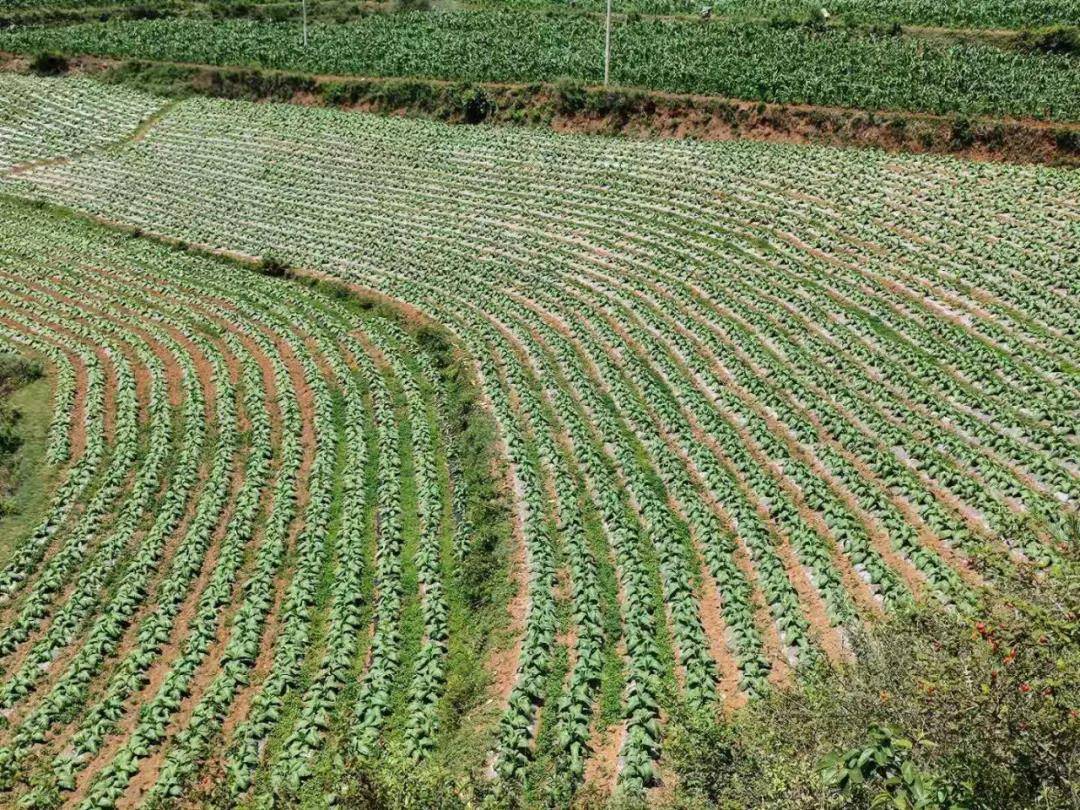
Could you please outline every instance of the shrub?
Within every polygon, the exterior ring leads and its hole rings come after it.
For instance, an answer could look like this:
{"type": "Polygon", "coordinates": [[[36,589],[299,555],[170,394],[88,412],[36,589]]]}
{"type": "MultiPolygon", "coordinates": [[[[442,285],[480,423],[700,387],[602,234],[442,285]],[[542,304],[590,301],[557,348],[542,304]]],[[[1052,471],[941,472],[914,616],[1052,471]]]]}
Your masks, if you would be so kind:
{"type": "Polygon", "coordinates": [[[802,685],[772,693],[733,714],[726,722],[685,714],[675,717],[667,749],[680,786],[677,803],[703,802],[722,807],[964,807],[1022,808],[1074,806],[1080,770],[1080,547],[1080,534],[1074,522],[1067,528],[1062,561],[1052,573],[1022,572],[995,595],[986,594],[976,617],[966,620],[936,608],[920,607],[853,635],[854,662],[806,673],[802,685]]]}
{"type": "Polygon", "coordinates": [[[565,115],[575,114],[583,110],[587,102],[587,94],[582,84],[568,80],[561,80],[554,86],[558,112],[565,115]]]}
{"type": "Polygon", "coordinates": [[[1054,136],[1057,147],[1063,152],[1067,154],[1080,154],[1080,131],[1061,129],[1055,132],[1054,136]]]}
{"type": "Polygon", "coordinates": [[[357,84],[349,82],[333,81],[319,85],[319,91],[326,104],[333,106],[342,106],[355,103],[358,99],[357,84]]]}
{"type": "Polygon", "coordinates": [[[872,725],[868,731],[866,741],[849,750],[831,754],[822,761],[822,776],[825,786],[850,797],[862,792],[872,793],[871,806],[893,806],[899,808],[949,808],[955,810],[970,807],[972,798],[969,785],[965,783],[958,787],[943,785],[932,775],[923,772],[911,759],[913,744],[897,727],[872,725]]]}
{"type": "Polygon", "coordinates": [[[6,396],[15,390],[40,378],[44,372],[40,362],[26,359],[18,355],[9,353],[0,353],[0,397],[6,396]]]}
{"type": "Polygon", "coordinates": [[[463,115],[465,123],[470,124],[482,123],[493,114],[495,108],[493,103],[483,88],[477,87],[467,92],[463,100],[463,115]]]}
{"type": "Polygon", "coordinates": [[[166,14],[161,10],[149,5],[136,5],[125,10],[124,16],[130,19],[137,20],[149,20],[162,18],[166,14]]]}
{"type": "Polygon", "coordinates": [[[469,799],[474,794],[482,793],[487,787],[470,778],[459,784],[448,770],[433,764],[420,765],[393,752],[376,762],[362,762],[351,764],[345,771],[346,775],[333,796],[334,805],[349,810],[405,810],[409,808],[429,808],[433,810],[458,810],[473,806],[469,799]]]}
{"type": "MultiPolygon", "coordinates": [[[[28,360],[18,355],[9,353],[0,353],[0,462],[5,462],[7,458],[18,450],[23,441],[17,429],[22,415],[18,409],[8,406],[4,401],[11,393],[41,377],[44,372],[40,362],[28,360]]],[[[0,500],[0,517],[6,510],[0,500]]],[[[0,475],[1,483],[4,475],[0,475]]]]}
{"type": "Polygon", "coordinates": [[[21,446],[22,441],[16,427],[21,419],[21,412],[0,403],[0,460],[4,460],[21,446]]]}
{"type": "Polygon", "coordinates": [[[431,0],[395,0],[394,7],[396,11],[403,12],[426,12],[431,10],[431,0]]]}
{"type": "Polygon", "coordinates": [[[257,268],[258,272],[264,275],[276,278],[282,278],[290,275],[290,269],[287,264],[273,253],[267,253],[259,261],[257,268]]]}
{"type": "Polygon", "coordinates": [[[55,76],[63,74],[67,72],[69,68],[69,64],[67,60],[63,55],[47,52],[40,52],[32,60],[29,67],[32,72],[41,76],[55,76]]]}
{"type": "Polygon", "coordinates": [[[1080,27],[1059,26],[1033,31],[1025,31],[1018,34],[1014,41],[1014,46],[1023,51],[1065,55],[1080,55],[1080,27]]]}
{"type": "Polygon", "coordinates": [[[951,141],[953,148],[961,149],[970,147],[975,141],[971,120],[964,118],[959,118],[952,121],[951,136],[951,141]]]}

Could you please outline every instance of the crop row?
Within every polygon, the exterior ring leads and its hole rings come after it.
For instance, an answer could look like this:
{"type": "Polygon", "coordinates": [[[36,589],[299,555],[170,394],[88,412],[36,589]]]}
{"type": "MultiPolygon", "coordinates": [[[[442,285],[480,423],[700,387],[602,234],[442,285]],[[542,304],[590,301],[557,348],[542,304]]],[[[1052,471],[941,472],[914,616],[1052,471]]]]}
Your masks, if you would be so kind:
{"type": "Polygon", "coordinates": [[[218,264],[118,238],[102,239],[98,229],[45,217],[49,231],[26,209],[5,202],[0,248],[3,340],[46,358],[57,367],[56,404],[81,403],[57,418],[57,436],[77,435],[85,412],[87,441],[66,441],[72,457],[45,518],[8,564],[0,696],[10,713],[0,750],[5,789],[29,806],[63,797],[86,806],[108,806],[140,794],[136,775],[159,800],[182,795],[214,755],[232,776],[222,788],[243,794],[263,772],[276,793],[295,793],[328,747],[348,748],[329,727],[357,716],[373,720],[344,726],[354,743],[374,746],[380,739],[398,652],[395,603],[408,596],[392,578],[398,555],[379,553],[382,577],[375,589],[386,640],[364,660],[365,572],[371,569],[369,520],[377,524],[379,537],[400,544],[401,508],[398,420],[385,379],[404,380],[413,432],[422,541],[417,557],[425,626],[424,652],[413,664],[404,728],[419,760],[432,756],[437,740],[450,617],[443,593],[442,503],[435,452],[441,445],[429,403],[436,372],[411,337],[390,323],[365,331],[354,315],[324,295],[268,280],[257,286],[221,273],[218,264]],[[382,498],[369,505],[365,495],[369,451],[380,460],[382,498]],[[367,687],[355,696],[345,690],[358,671],[367,687]],[[410,371],[399,357],[404,348],[419,364],[410,371]],[[329,577],[335,583],[325,597],[321,583],[329,577]],[[262,756],[269,737],[279,742],[262,756]]]}
{"type": "MultiPolygon", "coordinates": [[[[1074,0],[983,0],[939,3],[932,0],[903,0],[899,3],[880,0],[836,0],[824,4],[810,0],[720,0],[704,5],[686,0],[630,0],[613,5],[617,14],[633,12],[652,14],[699,15],[706,7],[716,16],[746,19],[774,18],[784,20],[802,21],[815,19],[867,24],[899,23],[913,25],[999,29],[1032,28],[1055,25],[1074,25],[1080,22],[1080,9],[1074,0]],[[828,18],[819,14],[824,7],[828,18]]],[[[564,7],[575,10],[603,11],[604,3],[600,0],[572,3],[561,0],[487,0],[472,5],[494,9],[543,9],[564,7]]],[[[240,7],[241,17],[253,6],[272,5],[276,14],[299,16],[301,12],[299,0],[287,4],[270,0],[225,0],[217,5],[218,11],[231,2],[240,7]]],[[[15,9],[72,8],[72,0],[10,0],[8,6],[15,9]]],[[[198,13],[204,5],[193,0],[167,0],[155,9],[163,12],[198,13]]],[[[102,7],[110,9],[141,5],[139,0],[94,0],[81,4],[91,10],[102,7]]],[[[309,10],[318,7],[318,0],[309,0],[309,10]]],[[[330,2],[331,11],[340,11],[340,5],[330,2]]]]}
{"type": "MultiPolygon", "coordinates": [[[[629,13],[697,15],[708,8],[713,16],[750,19],[773,18],[780,20],[855,23],[871,25],[900,24],[966,28],[1015,29],[1057,25],[1074,25],[1080,22],[1080,6],[1073,0],[979,0],[973,2],[936,2],[932,0],[903,0],[896,2],[881,0],[835,0],[823,3],[812,0],[719,0],[705,5],[688,0],[631,0],[612,5],[616,13],[629,13]],[[823,8],[828,16],[820,15],[823,8]]],[[[568,3],[564,0],[489,0],[488,5],[533,8],[563,5],[599,11],[604,10],[604,3],[594,0],[584,3],[568,3]]]]}
{"type": "MultiPolygon", "coordinates": [[[[1026,116],[1063,121],[1080,121],[1080,106],[1075,91],[1079,67],[1070,55],[1004,49],[990,44],[886,35],[839,27],[821,31],[756,22],[715,22],[706,26],[695,21],[649,18],[620,23],[612,32],[611,81],[616,85],[771,102],[972,115],[1026,116]]],[[[306,49],[298,25],[241,20],[212,21],[181,18],[84,24],[61,28],[15,28],[0,32],[0,49],[26,53],[48,50],[127,58],[269,68],[318,74],[396,77],[512,83],[575,81],[597,85],[603,78],[603,25],[589,16],[492,11],[376,14],[349,23],[312,25],[306,49]]]]}
{"type": "Polygon", "coordinates": [[[97,82],[83,79],[58,82],[10,73],[4,80],[4,91],[0,96],[0,170],[6,171],[16,165],[55,158],[94,147],[99,147],[127,135],[165,103],[161,99],[134,91],[107,89],[97,82]]]}
{"type": "MultiPolygon", "coordinates": [[[[1072,359],[1075,349],[1077,179],[1066,172],[847,151],[740,144],[640,143],[444,125],[291,107],[192,100],[175,106],[138,142],[18,173],[4,187],[175,239],[253,256],[266,252],[400,301],[443,325],[472,364],[504,461],[519,600],[511,665],[492,685],[502,721],[492,730],[490,764],[504,786],[515,790],[540,756],[565,768],[564,783],[580,784],[590,759],[613,747],[620,784],[635,791],[661,778],[662,718],[679,704],[705,709],[758,695],[808,661],[844,655],[848,630],[920,600],[969,611],[996,575],[975,565],[988,547],[1018,566],[1052,564],[1061,528],[1080,494],[1072,359]],[[600,737],[596,720],[604,656],[621,665],[618,719],[600,737]],[[552,683],[563,645],[569,665],[562,683],[552,683]],[[601,624],[605,599],[615,604],[615,626],[601,624]],[[615,585],[603,585],[598,566],[611,566],[615,585]],[[1030,518],[1032,529],[1015,537],[1008,529],[1030,518]]],[[[17,712],[3,760],[12,775],[43,760],[58,784],[93,802],[132,797],[134,775],[150,771],[156,796],[180,796],[205,767],[226,767],[221,792],[297,796],[341,756],[376,757],[397,734],[416,761],[439,755],[448,674],[454,563],[468,557],[468,540],[442,521],[461,512],[439,473],[447,450],[434,365],[400,325],[362,321],[346,304],[299,285],[250,275],[134,240],[98,246],[75,224],[37,236],[29,209],[10,205],[3,327],[38,345],[65,328],[82,344],[107,346],[93,411],[111,410],[81,498],[102,500],[102,532],[61,510],[9,575],[20,618],[9,632],[13,668],[0,686],[30,702],[17,712]],[[152,447],[190,443],[208,459],[190,493],[206,496],[207,519],[165,544],[147,520],[129,529],[124,510],[161,496],[108,485],[111,470],[139,468],[132,481],[163,481],[152,447]],[[193,412],[137,422],[138,453],[124,451],[124,410],[151,412],[173,388],[162,352],[191,356],[186,402],[204,386],[214,428],[202,438],[193,412]],[[100,615],[106,638],[50,631],[70,579],[84,568],[105,577],[71,621],[100,615]],[[116,544],[137,545],[145,536],[147,561],[164,557],[163,574],[133,577],[130,603],[108,587],[116,544]],[[252,418],[262,396],[274,405],[268,426],[252,418]],[[80,659],[108,674],[75,676],[80,659]],[[245,510],[219,535],[205,529],[245,510]],[[28,649],[38,624],[47,643],[28,649]]]]}

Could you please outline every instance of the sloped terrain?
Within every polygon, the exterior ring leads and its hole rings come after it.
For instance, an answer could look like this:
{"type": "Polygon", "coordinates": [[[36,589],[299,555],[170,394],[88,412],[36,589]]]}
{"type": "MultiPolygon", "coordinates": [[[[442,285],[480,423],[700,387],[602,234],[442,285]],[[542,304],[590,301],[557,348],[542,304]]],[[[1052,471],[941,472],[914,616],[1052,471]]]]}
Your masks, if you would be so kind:
{"type": "Polygon", "coordinates": [[[487,726],[478,767],[507,787],[562,801],[585,782],[639,792],[662,777],[664,726],[676,705],[719,711],[755,699],[817,660],[844,661],[851,631],[919,601],[965,616],[996,583],[971,561],[988,546],[1025,569],[1051,567],[1080,492],[1076,313],[1080,288],[1080,182],[1072,172],[853,151],[752,144],[645,143],[438,124],[285,106],[189,100],[107,149],[84,151],[84,133],[73,134],[69,158],[9,170],[2,189],[137,231],[127,236],[64,214],[5,201],[0,228],[0,335],[13,347],[44,359],[55,382],[52,463],[67,467],[47,516],[0,571],[3,605],[0,761],[9,795],[92,807],[179,796],[209,779],[220,797],[312,798],[342,756],[452,759],[455,667],[487,671],[486,698],[500,720],[487,726]],[[454,646],[471,612],[462,586],[475,533],[462,507],[463,458],[443,353],[422,323],[445,337],[492,426],[493,476],[505,502],[507,604],[497,606],[508,644],[454,646]],[[262,276],[236,262],[171,248],[162,241],[259,263],[262,276]]]}

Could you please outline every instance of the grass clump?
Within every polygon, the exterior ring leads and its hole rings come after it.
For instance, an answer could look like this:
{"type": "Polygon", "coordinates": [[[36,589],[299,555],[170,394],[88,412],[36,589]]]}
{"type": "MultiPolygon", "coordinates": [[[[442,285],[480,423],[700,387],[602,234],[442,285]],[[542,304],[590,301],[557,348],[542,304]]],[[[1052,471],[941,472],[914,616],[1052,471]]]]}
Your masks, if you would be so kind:
{"type": "Polygon", "coordinates": [[[22,448],[25,440],[23,426],[24,414],[22,408],[12,403],[10,398],[18,391],[43,377],[43,368],[39,362],[26,359],[14,353],[0,353],[0,518],[15,510],[9,500],[15,490],[15,478],[14,473],[19,452],[22,448]]]}

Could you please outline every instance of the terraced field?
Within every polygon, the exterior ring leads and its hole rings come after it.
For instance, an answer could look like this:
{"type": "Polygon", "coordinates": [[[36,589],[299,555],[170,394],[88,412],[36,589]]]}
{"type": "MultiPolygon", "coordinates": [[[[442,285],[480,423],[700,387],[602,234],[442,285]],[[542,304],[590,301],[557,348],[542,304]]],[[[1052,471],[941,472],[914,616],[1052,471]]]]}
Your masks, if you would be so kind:
{"type": "Polygon", "coordinates": [[[448,451],[430,358],[390,319],[360,316],[339,301],[291,284],[222,271],[222,264],[113,236],[85,224],[33,217],[21,205],[3,205],[4,341],[46,359],[56,374],[57,418],[50,454],[68,470],[45,517],[3,568],[4,763],[7,778],[33,760],[48,778],[33,799],[45,802],[56,787],[72,802],[94,807],[138,796],[174,796],[227,734],[225,791],[236,795],[250,788],[266,740],[278,754],[267,783],[285,790],[312,774],[325,743],[363,747],[381,731],[392,708],[407,696],[409,728],[398,729],[410,751],[427,752],[439,727],[439,701],[446,674],[448,608],[440,577],[454,554],[449,529],[448,451]],[[403,609],[423,613],[420,637],[402,639],[400,621],[403,609]]]}
{"type": "MultiPolygon", "coordinates": [[[[1005,28],[1080,23],[1080,8],[1074,0],[974,0],[970,2],[937,2],[933,0],[902,0],[895,2],[880,0],[834,0],[825,4],[808,0],[719,0],[706,4],[683,0],[631,0],[613,5],[617,14],[632,11],[655,14],[699,15],[706,6],[715,16],[741,18],[786,17],[798,19],[817,14],[824,8],[831,18],[853,23],[880,24],[894,22],[910,25],[986,28],[1005,28]]],[[[606,5],[598,0],[569,3],[565,0],[489,0],[487,5],[538,7],[566,5],[575,8],[585,7],[598,12],[606,5]]],[[[18,0],[33,4],[41,0],[18,0]]]]}
{"type": "MultiPolygon", "coordinates": [[[[1075,0],[973,0],[969,2],[922,0],[903,0],[896,2],[881,0],[835,0],[824,5],[832,18],[853,22],[884,23],[896,21],[900,23],[978,28],[1005,28],[1080,23],[1080,7],[1075,0]]],[[[818,12],[823,5],[809,0],[721,0],[705,5],[685,0],[629,0],[614,6],[616,14],[632,12],[673,15],[697,15],[708,6],[716,16],[753,19],[777,16],[794,18],[818,12]]],[[[215,4],[202,0],[163,0],[155,8],[164,13],[206,13],[215,9],[219,15],[233,7],[241,7],[245,12],[267,6],[283,16],[295,16],[302,11],[300,0],[220,0],[215,4]]],[[[145,6],[138,0],[8,0],[7,7],[11,10],[58,8],[71,11],[86,10],[93,12],[122,10],[131,6],[145,6]]],[[[513,7],[544,8],[570,7],[574,10],[602,11],[605,4],[597,0],[569,3],[564,0],[484,0],[464,6],[499,8],[513,7]]],[[[308,8],[314,13],[327,9],[334,13],[352,10],[340,0],[308,0],[308,8]]]]}
{"type": "MultiPolygon", "coordinates": [[[[47,363],[55,393],[49,461],[64,471],[47,512],[1,569],[0,785],[10,801],[95,807],[212,793],[222,803],[273,796],[321,806],[342,762],[396,753],[482,772],[504,791],[561,804],[585,783],[636,793],[664,781],[665,724],[678,705],[719,712],[755,699],[817,660],[844,660],[852,630],[919,601],[969,614],[999,574],[972,562],[990,550],[1020,568],[1052,565],[1080,493],[1076,307],[1080,301],[1080,178],[1069,171],[805,147],[638,142],[440,124],[289,106],[198,100],[140,110],[152,122],[97,150],[76,104],[44,163],[25,149],[53,92],[79,92],[80,84],[0,80],[6,194],[62,207],[0,202],[0,340],[47,363]],[[479,634],[469,570],[485,564],[495,625],[479,634]],[[474,464],[469,418],[489,420],[493,464],[474,464]],[[274,270],[286,264],[298,278],[271,278],[209,251],[274,270]],[[468,672],[486,675],[478,699],[460,702],[468,672]],[[475,402],[461,409],[459,386],[475,386],[475,402]],[[486,478],[493,495],[476,505],[486,478]]],[[[92,94],[122,130],[135,102],[128,93],[92,94]]]]}
{"type": "MultiPolygon", "coordinates": [[[[645,19],[621,23],[612,33],[613,64],[611,80],[617,86],[792,104],[834,105],[853,108],[1040,119],[1064,122],[1080,122],[1080,104],[1075,91],[1080,77],[1075,55],[1011,50],[976,41],[878,35],[858,29],[832,28],[822,31],[767,23],[718,21],[707,26],[685,21],[645,19]]],[[[315,74],[393,77],[471,82],[552,83],[565,79],[594,84],[602,82],[604,29],[599,20],[587,16],[495,10],[442,14],[410,13],[370,15],[346,24],[312,24],[308,46],[303,45],[300,25],[249,20],[170,19],[96,22],[64,27],[25,27],[0,30],[0,50],[32,54],[47,50],[133,59],[275,69],[315,74]]]]}
{"type": "Polygon", "coordinates": [[[164,105],[161,99],[140,93],[106,88],[87,80],[73,80],[62,83],[44,83],[37,78],[13,74],[4,77],[4,90],[0,97],[0,171],[6,172],[33,163],[71,155],[90,148],[100,147],[129,136],[140,123],[164,105]]]}

